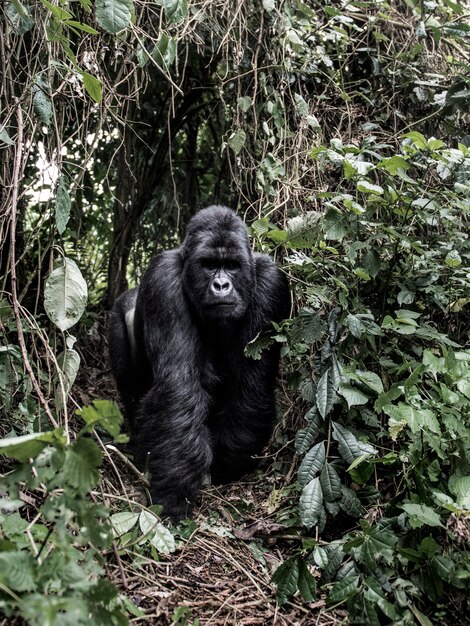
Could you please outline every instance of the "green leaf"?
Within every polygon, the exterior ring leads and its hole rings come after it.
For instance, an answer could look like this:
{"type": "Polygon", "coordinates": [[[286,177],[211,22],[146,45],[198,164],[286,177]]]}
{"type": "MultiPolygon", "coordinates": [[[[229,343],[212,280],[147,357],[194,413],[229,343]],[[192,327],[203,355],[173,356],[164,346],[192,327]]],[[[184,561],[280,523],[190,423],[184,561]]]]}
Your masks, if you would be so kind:
{"type": "Polygon", "coordinates": [[[401,170],[406,171],[410,166],[409,162],[403,157],[398,155],[394,155],[394,157],[386,158],[379,162],[378,167],[385,169],[389,173],[394,176],[401,170]]]}
{"type": "Polygon", "coordinates": [[[58,6],[51,3],[47,0],[40,0],[43,5],[48,8],[51,13],[60,21],[69,19],[73,17],[71,13],[63,9],[58,6]]]}
{"type": "Polygon", "coordinates": [[[295,93],[293,94],[294,98],[294,102],[295,106],[297,112],[300,116],[305,117],[307,116],[309,112],[309,108],[307,103],[304,99],[300,94],[295,93]]]}
{"type": "Polygon", "coordinates": [[[70,217],[71,203],[71,199],[68,190],[67,178],[65,176],[61,176],[57,187],[55,207],[55,217],[58,233],[62,235],[66,227],[70,217]]]}
{"type": "Polygon", "coordinates": [[[363,508],[361,503],[359,499],[354,491],[342,485],[341,487],[342,493],[342,498],[340,502],[340,508],[344,511],[349,515],[353,517],[361,517],[363,513],[363,508]]]}
{"type": "Polygon", "coordinates": [[[115,34],[125,29],[129,25],[131,18],[131,8],[134,6],[132,0],[96,0],[95,5],[95,14],[96,20],[100,27],[104,29],[107,33],[115,34]]]}
{"type": "Polygon", "coordinates": [[[299,502],[299,510],[302,523],[306,528],[310,528],[318,523],[323,513],[323,496],[320,481],[318,477],[311,480],[303,489],[299,502]]]}
{"type": "Polygon", "coordinates": [[[320,419],[315,407],[313,415],[309,420],[307,427],[296,432],[295,444],[296,453],[301,454],[307,452],[315,441],[320,431],[321,425],[320,419]]]}
{"type": "Polygon", "coordinates": [[[342,603],[353,597],[359,590],[359,576],[349,576],[334,584],[327,598],[327,604],[337,604],[342,603]]]}
{"type": "Polygon", "coordinates": [[[354,435],[349,430],[337,423],[332,422],[333,430],[333,437],[338,443],[339,452],[343,458],[348,464],[352,464],[355,459],[364,455],[365,454],[377,454],[377,450],[369,444],[358,441],[354,435]]]}
{"type": "Polygon", "coordinates": [[[384,189],[380,186],[372,183],[366,180],[358,181],[356,186],[358,191],[361,192],[374,195],[380,195],[384,193],[384,189]]]}
{"type": "Polygon", "coordinates": [[[325,446],[324,442],[320,442],[313,447],[304,457],[298,471],[298,481],[301,486],[303,486],[310,482],[321,470],[325,462],[326,457],[325,446]]]}
{"type": "Polygon", "coordinates": [[[298,562],[299,569],[298,580],[297,585],[302,598],[308,602],[314,601],[316,596],[316,583],[315,579],[309,570],[306,563],[299,557],[298,562]]]}
{"type": "Polygon", "coordinates": [[[69,392],[75,380],[79,370],[80,362],[80,357],[77,351],[73,349],[67,349],[59,355],[57,360],[63,376],[63,384],[65,393],[69,392]]]}
{"type": "Polygon", "coordinates": [[[48,445],[56,442],[61,443],[65,443],[65,438],[63,435],[63,431],[61,428],[43,433],[34,433],[16,437],[9,437],[0,439],[0,453],[8,457],[24,462],[31,458],[37,457],[42,450],[48,445]]]}
{"type": "Polygon", "coordinates": [[[363,392],[357,388],[348,383],[340,382],[338,390],[339,394],[344,397],[348,405],[348,407],[366,404],[370,398],[363,392]]]}
{"type": "Polygon", "coordinates": [[[188,4],[187,0],[160,0],[164,8],[165,14],[166,19],[169,24],[176,23],[188,17],[188,4]]]}
{"type": "Polygon", "coordinates": [[[0,142],[2,142],[8,145],[14,145],[15,143],[10,137],[4,126],[0,126],[0,142]]]}
{"type": "Polygon", "coordinates": [[[262,356],[263,351],[269,347],[274,343],[274,339],[271,334],[261,332],[252,340],[245,346],[244,352],[245,356],[254,360],[260,360],[262,356]]]}
{"type": "Polygon", "coordinates": [[[440,520],[439,515],[430,507],[423,504],[406,503],[401,505],[401,507],[408,515],[411,528],[418,528],[424,525],[435,527],[444,527],[440,520]]]}
{"type": "Polygon", "coordinates": [[[177,50],[177,43],[174,37],[169,37],[164,31],[160,36],[151,54],[151,56],[159,66],[166,70],[173,64],[176,58],[177,50]]]}
{"type": "Polygon", "coordinates": [[[386,404],[383,408],[384,413],[391,418],[389,425],[391,426],[397,423],[402,423],[406,424],[410,427],[411,431],[415,433],[421,430],[428,430],[437,434],[441,434],[439,423],[433,411],[429,409],[418,409],[404,402],[399,402],[398,405],[386,404]]]}
{"type": "Polygon", "coordinates": [[[159,553],[164,554],[168,554],[173,552],[176,550],[176,546],[175,539],[171,532],[162,524],[159,521],[154,528],[154,534],[150,539],[150,543],[157,549],[159,553]]]}
{"type": "Polygon", "coordinates": [[[458,505],[465,509],[470,510],[470,476],[463,476],[450,483],[450,487],[452,492],[456,497],[458,505]]]}
{"type": "Polygon", "coordinates": [[[401,136],[404,138],[409,138],[416,147],[421,150],[427,150],[428,146],[426,139],[422,134],[416,131],[411,131],[401,136]]]}
{"type": "Polygon", "coordinates": [[[277,585],[277,600],[279,605],[282,606],[297,590],[299,574],[299,566],[297,557],[290,558],[277,568],[272,577],[271,581],[277,585]]]}
{"type": "Polygon", "coordinates": [[[342,494],[341,489],[341,481],[334,467],[330,463],[325,463],[321,471],[320,482],[325,501],[331,502],[340,498],[342,494]]]}
{"type": "Polygon", "coordinates": [[[268,218],[260,218],[251,224],[251,228],[255,235],[259,238],[261,238],[269,232],[271,228],[268,218]]]}
{"type": "Polygon", "coordinates": [[[325,215],[321,225],[326,240],[340,241],[349,233],[348,224],[348,216],[334,209],[329,209],[325,215]]]}
{"type": "Polygon", "coordinates": [[[316,403],[320,414],[324,419],[334,405],[335,395],[335,390],[330,375],[330,367],[323,374],[318,383],[316,393],[316,403]]]}
{"type": "Polygon", "coordinates": [[[263,0],[262,5],[263,3],[263,7],[266,12],[270,13],[274,10],[275,6],[275,0],[263,0]]]}
{"type": "Polygon", "coordinates": [[[96,103],[100,103],[102,99],[102,84],[97,78],[90,74],[86,72],[81,72],[85,89],[88,94],[96,103]]]}
{"type": "Polygon", "coordinates": [[[82,494],[89,492],[97,484],[99,477],[99,473],[98,469],[102,461],[102,454],[100,449],[96,442],[91,439],[82,437],[75,442],[66,452],[63,470],[68,483],[74,487],[82,494]]]}
{"type": "Polygon", "coordinates": [[[462,261],[461,257],[457,250],[452,250],[446,255],[445,260],[446,265],[452,268],[453,268],[457,267],[461,265],[462,261]]]}
{"type": "Polygon", "coordinates": [[[108,400],[94,400],[91,406],[85,406],[75,412],[80,415],[87,425],[87,430],[99,426],[103,428],[115,439],[118,437],[123,421],[123,416],[117,404],[108,400]]]}
{"type": "Polygon", "coordinates": [[[253,99],[249,96],[245,96],[243,97],[239,97],[237,100],[237,105],[239,109],[243,112],[247,112],[249,110],[253,103],[253,99]]]}
{"type": "Polygon", "coordinates": [[[78,267],[75,262],[67,258],[63,258],[63,264],[52,271],[50,275],[46,278],[44,290],[44,307],[49,318],[63,331],[68,329],[78,321],[84,312],[87,300],[87,286],[78,267]]]}
{"type": "Polygon", "coordinates": [[[240,129],[234,133],[228,138],[227,142],[230,147],[237,156],[245,144],[246,138],[246,132],[242,129],[240,129]]]}
{"type": "Polygon", "coordinates": [[[119,537],[125,534],[133,528],[137,522],[139,518],[139,513],[135,513],[130,511],[125,511],[119,513],[113,514],[110,518],[110,522],[112,526],[113,532],[114,537],[119,537]]]}
{"type": "Polygon", "coordinates": [[[52,122],[53,113],[52,102],[50,96],[50,91],[49,86],[43,77],[39,75],[36,75],[32,87],[32,98],[34,110],[40,121],[47,126],[52,122]]]}
{"type": "Polygon", "coordinates": [[[36,570],[37,566],[33,555],[25,551],[9,551],[7,552],[0,552],[0,580],[3,591],[6,587],[13,591],[19,592],[32,591],[36,589],[36,570]]]}
{"type": "Polygon", "coordinates": [[[364,597],[374,605],[378,606],[387,617],[395,622],[398,616],[397,612],[393,604],[386,600],[383,590],[382,589],[377,581],[371,577],[367,577],[365,581],[366,585],[364,591],[364,597]]]}

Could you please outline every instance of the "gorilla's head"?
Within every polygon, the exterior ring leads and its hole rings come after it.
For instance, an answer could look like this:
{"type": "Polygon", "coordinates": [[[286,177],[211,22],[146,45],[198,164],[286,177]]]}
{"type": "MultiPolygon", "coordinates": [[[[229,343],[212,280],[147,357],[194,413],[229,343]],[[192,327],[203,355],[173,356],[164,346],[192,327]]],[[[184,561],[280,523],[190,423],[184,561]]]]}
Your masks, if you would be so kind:
{"type": "Polygon", "coordinates": [[[254,287],[254,262],[245,225],[241,219],[230,209],[220,206],[212,206],[200,211],[189,221],[184,242],[182,246],[183,267],[183,285],[186,295],[202,320],[216,323],[240,319],[245,315],[254,287]]]}

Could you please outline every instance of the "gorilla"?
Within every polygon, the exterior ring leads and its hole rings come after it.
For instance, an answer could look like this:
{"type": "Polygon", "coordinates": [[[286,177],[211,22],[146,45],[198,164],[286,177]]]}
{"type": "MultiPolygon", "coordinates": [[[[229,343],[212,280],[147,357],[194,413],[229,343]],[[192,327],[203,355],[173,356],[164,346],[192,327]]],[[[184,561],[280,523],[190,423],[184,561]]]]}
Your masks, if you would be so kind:
{"type": "Polygon", "coordinates": [[[290,297],[286,279],[269,256],[251,252],[246,226],[232,210],[221,206],[212,206],[199,211],[190,219],[183,244],[178,248],[161,253],[153,259],[139,286],[124,293],[117,299],[110,313],[108,338],[111,365],[131,428],[131,442],[136,466],[149,469],[152,499],[163,506],[165,514],[176,520],[188,515],[200,489],[209,476],[213,483],[226,483],[236,480],[256,467],[255,455],[259,454],[270,438],[275,418],[275,387],[279,358],[279,344],[274,344],[256,360],[244,356],[244,348],[260,332],[287,317],[290,310],[290,297]]]}

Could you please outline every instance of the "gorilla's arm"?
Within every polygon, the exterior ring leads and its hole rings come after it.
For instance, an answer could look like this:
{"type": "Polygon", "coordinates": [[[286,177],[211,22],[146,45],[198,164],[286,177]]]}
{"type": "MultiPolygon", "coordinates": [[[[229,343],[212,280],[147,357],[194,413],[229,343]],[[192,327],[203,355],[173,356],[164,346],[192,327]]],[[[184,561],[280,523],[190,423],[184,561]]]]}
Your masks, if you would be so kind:
{"type": "Polygon", "coordinates": [[[138,289],[131,289],[122,294],[116,301],[110,313],[108,324],[108,348],[111,365],[122,400],[125,407],[127,417],[132,422],[133,409],[138,397],[138,392],[135,367],[133,363],[134,336],[129,334],[129,326],[133,326],[133,318],[138,289]]]}
{"type": "Polygon", "coordinates": [[[287,280],[267,255],[255,254],[256,272],[256,286],[246,320],[240,343],[234,354],[228,357],[233,364],[233,375],[236,380],[228,387],[225,405],[221,409],[217,421],[221,426],[215,437],[214,462],[211,472],[214,482],[230,482],[239,478],[253,469],[257,463],[253,456],[259,453],[267,443],[271,434],[276,412],[274,393],[278,368],[280,345],[275,344],[263,352],[260,360],[254,360],[244,355],[244,348],[259,332],[270,328],[272,321],[279,322],[288,317],[290,310],[290,297],[287,280]]]}
{"type": "Polygon", "coordinates": [[[209,399],[201,383],[202,368],[200,339],[191,317],[182,288],[181,275],[182,267],[179,249],[159,255],[146,272],[140,285],[135,314],[135,322],[137,349],[144,352],[153,372],[152,386],[142,399],[137,410],[135,428],[135,451],[142,456],[136,460],[141,467],[147,464],[151,474],[151,490],[156,502],[163,504],[165,513],[175,519],[183,517],[188,509],[187,501],[192,502],[209,470],[212,459],[207,421],[209,399]],[[148,460],[142,457],[145,450],[150,450],[148,460]]]}

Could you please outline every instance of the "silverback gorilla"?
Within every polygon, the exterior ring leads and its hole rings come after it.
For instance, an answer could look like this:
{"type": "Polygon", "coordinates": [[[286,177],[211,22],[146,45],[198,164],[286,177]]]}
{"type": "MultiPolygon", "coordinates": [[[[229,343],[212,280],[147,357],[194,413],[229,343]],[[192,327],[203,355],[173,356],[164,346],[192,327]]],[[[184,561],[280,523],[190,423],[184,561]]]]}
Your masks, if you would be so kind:
{"type": "Polygon", "coordinates": [[[150,470],[152,499],[164,506],[164,513],[177,520],[188,514],[201,486],[209,475],[213,483],[233,482],[256,466],[254,455],[259,454],[271,435],[275,416],[275,386],[279,357],[279,343],[263,351],[260,361],[244,356],[244,347],[261,331],[270,328],[271,321],[280,321],[289,314],[290,299],[286,280],[269,256],[251,252],[246,226],[233,211],[221,206],[212,206],[198,212],[188,223],[185,240],[179,248],[161,253],[153,259],[139,286],[124,293],[116,301],[110,315],[109,332],[109,349],[112,368],[132,431],[131,440],[136,466],[150,470]]]}

